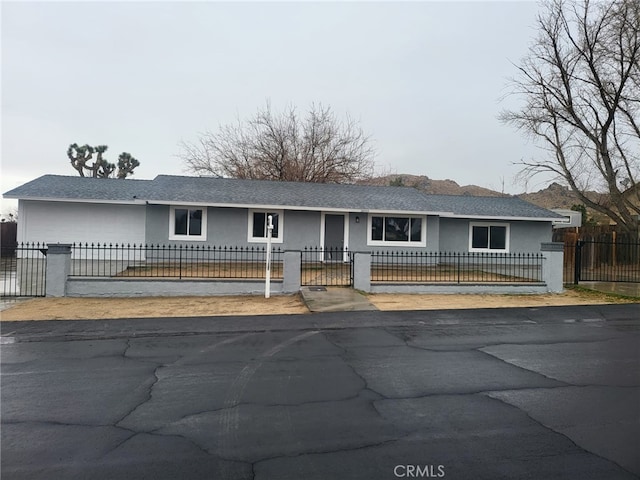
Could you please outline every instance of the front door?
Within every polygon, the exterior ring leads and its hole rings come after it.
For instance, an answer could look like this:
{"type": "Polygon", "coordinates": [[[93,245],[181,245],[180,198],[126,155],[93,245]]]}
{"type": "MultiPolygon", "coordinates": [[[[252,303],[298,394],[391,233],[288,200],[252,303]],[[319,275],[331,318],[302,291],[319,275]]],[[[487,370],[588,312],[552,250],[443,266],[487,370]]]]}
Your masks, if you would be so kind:
{"type": "Polygon", "coordinates": [[[344,226],[345,216],[340,214],[325,214],[324,229],[324,249],[325,253],[324,258],[325,261],[343,261],[344,257],[344,250],[345,246],[344,241],[344,226]]]}

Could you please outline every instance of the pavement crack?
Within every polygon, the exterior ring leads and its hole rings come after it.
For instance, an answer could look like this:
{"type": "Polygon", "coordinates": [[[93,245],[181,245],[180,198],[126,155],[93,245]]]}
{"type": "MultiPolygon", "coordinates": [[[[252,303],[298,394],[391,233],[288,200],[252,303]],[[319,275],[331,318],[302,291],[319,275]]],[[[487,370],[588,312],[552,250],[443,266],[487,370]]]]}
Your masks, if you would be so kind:
{"type": "MultiPolygon", "coordinates": [[[[119,442],[108,451],[107,454],[111,453],[115,451],[130,440],[131,439],[138,435],[138,433],[136,432],[131,432],[131,435],[130,435],[119,442]]],[[[118,428],[120,427],[115,427],[118,428]]]]}
{"type": "Polygon", "coordinates": [[[130,358],[126,356],[128,352],[131,347],[131,337],[127,337],[125,347],[123,352],[122,355],[125,358],[130,358]]]}
{"type": "Polygon", "coordinates": [[[327,341],[331,344],[335,346],[345,353],[338,355],[338,356],[344,363],[353,373],[362,382],[363,386],[360,391],[361,392],[366,390],[372,392],[382,398],[386,398],[380,393],[370,387],[365,377],[359,373],[353,365],[345,358],[348,353],[348,350],[336,344],[327,336],[326,332],[322,332],[322,334],[327,341]]]}
{"type": "Polygon", "coordinates": [[[379,447],[394,443],[409,437],[414,433],[412,432],[394,438],[365,444],[354,447],[349,447],[321,450],[315,450],[313,449],[290,455],[278,455],[262,458],[253,462],[252,465],[256,465],[263,462],[280,459],[291,459],[311,455],[322,455],[345,452],[352,452],[379,447]]]}
{"type": "MultiPolygon", "coordinates": [[[[370,389],[365,388],[360,390],[356,394],[341,398],[321,400],[314,400],[292,403],[270,403],[248,402],[240,402],[236,404],[213,409],[208,409],[195,412],[191,412],[172,421],[171,424],[175,424],[197,416],[208,414],[213,414],[233,410],[242,407],[255,407],[278,408],[293,408],[314,405],[333,404],[352,401],[362,397],[363,392],[370,392],[374,395],[381,397],[372,399],[370,403],[380,400],[386,399],[370,389]]],[[[146,433],[152,433],[159,432],[167,426],[165,425],[149,431],[146,433]]]]}
{"type": "Polygon", "coordinates": [[[156,366],[152,373],[154,379],[153,380],[147,389],[146,396],[143,400],[139,402],[119,419],[119,420],[114,423],[116,426],[124,421],[128,417],[133,414],[136,410],[146,403],[152,399],[153,395],[153,389],[160,379],[158,375],[158,371],[162,368],[166,368],[164,364],[156,366]]]}
{"type": "Polygon", "coordinates": [[[46,425],[68,427],[77,427],[94,428],[109,427],[134,433],[136,432],[126,427],[119,426],[115,424],[99,423],[88,423],[68,422],[64,422],[52,420],[6,420],[2,419],[2,425],[46,425]]]}
{"type": "MultiPolygon", "coordinates": [[[[512,404],[505,400],[491,395],[487,393],[486,396],[503,404],[516,409],[523,413],[528,418],[533,422],[545,429],[553,432],[563,437],[579,450],[588,454],[593,455],[607,462],[613,463],[621,469],[630,474],[636,476],[637,474],[622,465],[611,458],[601,455],[582,446],[571,438],[570,436],[562,431],[544,423],[531,415],[525,410],[516,405],[512,404]]],[[[550,454],[545,456],[551,456],[550,454]]]]}
{"type": "Polygon", "coordinates": [[[347,353],[347,349],[344,347],[338,344],[333,340],[329,337],[331,332],[326,330],[322,330],[322,335],[328,343],[336,348],[341,352],[337,356],[341,357],[340,358],[347,353]]]}
{"type": "Polygon", "coordinates": [[[157,431],[150,432],[144,432],[151,435],[163,437],[175,437],[180,438],[187,442],[196,448],[203,453],[213,457],[223,459],[223,458],[214,454],[208,450],[191,438],[185,435],[173,433],[171,434],[164,434],[157,431]]]}
{"type": "MultiPolygon", "coordinates": [[[[245,366],[234,380],[228,390],[223,403],[225,407],[236,406],[241,400],[244,394],[245,389],[254,375],[262,366],[264,362],[273,357],[293,344],[320,333],[320,330],[310,330],[291,337],[277,344],[263,353],[257,358],[252,360],[245,366]]],[[[221,446],[224,451],[229,444],[235,441],[238,435],[237,431],[240,420],[237,408],[229,408],[224,411],[219,421],[219,426],[223,434],[221,446]]]]}
{"type": "Polygon", "coordinates": [[[474,350],[493,359],[510,366],[526,372],[531,373],[552,381],[560,383],[564,386],[577,386],[579,385],[572,384],[550,376],[537,371],[528,369],[511,362],[505,360],[490,353],[483,350],[486,347],[481,347],[474,350]]]}
{"type": "Polygon", "coordinates": [[[389,400],[393,401],[402,400],[417,400],[425,398],[444,397],[459,397],[479,395],[487,395],[494,392],[515,391],[525,391],[547,389],[558,389],[572,387],[575,385],[556,385],[558,386],[538,387],[510,387],[503,389],[498,389],[494,388],[487,390],[474,390],[459,392],[440,392],[420,394],[408,396],[382,396],[382,398],[374,400],[374,402],[389,400]]]}

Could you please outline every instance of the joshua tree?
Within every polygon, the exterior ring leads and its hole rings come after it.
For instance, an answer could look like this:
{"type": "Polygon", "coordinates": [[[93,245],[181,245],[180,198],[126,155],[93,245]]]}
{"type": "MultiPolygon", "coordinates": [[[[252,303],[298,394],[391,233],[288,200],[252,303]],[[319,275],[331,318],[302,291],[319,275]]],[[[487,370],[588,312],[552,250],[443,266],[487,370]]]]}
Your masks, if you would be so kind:
{"type": "MultiPolygon", "coordinates": [[[[103,156],[109,147],[105,145],[101,145],[93,147],[87,144],[80,146],[75,143],[70,145],[67,151],[67,155],[70,160],[72,167],[78,172],[80,176],[85,177],[85,171],[88,172],[90,177],[97,178],[109,178],[113,176],[116,171],[116,165],[107,161],[103,156]],[[95,153],[96,157],[92,164],[87,163],[92,160],[95,153]]],[[[140,162],[128,153],[124,152],[119,156],[118,165],[117,178],[123,179],[133,174],[135,168],[139,166],[140,162]]]]}
{"type": "Polygon", "coordinates": [[[126,178],[128,175],[132,175],[135,168],[139,166],[140,162],[136,159],[126,152],[120,154],[118,161],[118,167],[117,178],[122,179],[126,178]]]}

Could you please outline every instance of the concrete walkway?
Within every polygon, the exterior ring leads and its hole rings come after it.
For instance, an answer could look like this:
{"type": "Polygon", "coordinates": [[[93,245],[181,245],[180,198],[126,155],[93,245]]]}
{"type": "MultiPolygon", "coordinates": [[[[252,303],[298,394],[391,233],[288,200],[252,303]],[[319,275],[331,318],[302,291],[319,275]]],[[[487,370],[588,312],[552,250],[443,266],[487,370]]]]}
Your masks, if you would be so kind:
{"type": "Polygon", "coordinates": [[[377,309],[365,296],[351,288],[341,287],[306,286],[301,288],[302,299],[311,312],[327,312],[350,311],[369,311],[377,309]]]}
{"type": "Polygon", "coordinates": [[[579,286],[582,287],[606,293],[613,293],[627,296],[640,298],[640,283],[624,282],[580,282],[579,286]]]}

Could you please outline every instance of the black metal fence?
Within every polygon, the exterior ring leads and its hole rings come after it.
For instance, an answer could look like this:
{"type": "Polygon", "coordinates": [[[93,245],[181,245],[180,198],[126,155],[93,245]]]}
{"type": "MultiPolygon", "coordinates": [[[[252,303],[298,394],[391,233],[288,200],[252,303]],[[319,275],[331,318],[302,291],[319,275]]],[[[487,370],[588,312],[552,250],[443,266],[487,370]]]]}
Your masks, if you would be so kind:
{"type": "Polygon", "coordinates": [[[301,284],[304,286],[349,286],[353,285],[353,254],[346,249],[338,248],[328,248],[313,247],[305,248],[301,253],[301,284]]]}
{"type": "Polygon", "coordinates": [[[371,282],[427,283],[454,283],[458,284],[467,283],[539,283],[543,281],[542,274],[543,255],[535,253],[499,253],[415,252],[373,252],[371,262],[371,282]]]}
{"type": "Polygon", "coordinates": [[[45,244],[33,243],[22,243],[16,245],[4,246],[0,248],[0,297],[39,297],[45,295],[46,281],[46,254],[47,248],[45,244]]]}
{"type": "Polygon", "coordinates": [[[640,282],[640,242],[613,241],[579,240],[575,245],[565,245],[565,256],[569,259],[565,262],[564,283],[577,283],[581,281],[628,282],[640,282]]]}
{"type": "MultiPolygon", "coordinates": [[[[117,278],[138,277],[175,278],[179,279],[192,278],[227,279],[265,279],[267,250],[264,246],[248,247],[240,247],[185,245],[85,244],[73,244],[72,249],[72,266],[70,276],[97,277],[113,277],[117,278]]],[[[283,252],[279,249],[271,249],[271,279],[281,279],[283,275],[283,252]]]]}

